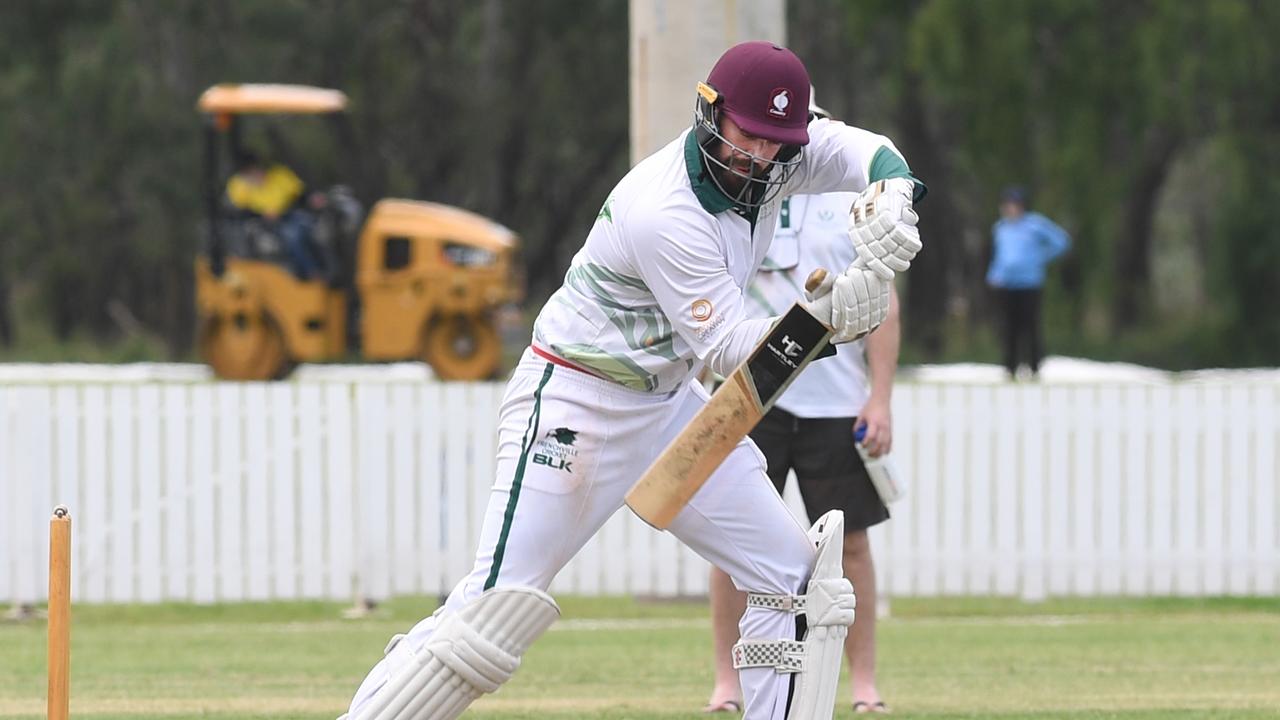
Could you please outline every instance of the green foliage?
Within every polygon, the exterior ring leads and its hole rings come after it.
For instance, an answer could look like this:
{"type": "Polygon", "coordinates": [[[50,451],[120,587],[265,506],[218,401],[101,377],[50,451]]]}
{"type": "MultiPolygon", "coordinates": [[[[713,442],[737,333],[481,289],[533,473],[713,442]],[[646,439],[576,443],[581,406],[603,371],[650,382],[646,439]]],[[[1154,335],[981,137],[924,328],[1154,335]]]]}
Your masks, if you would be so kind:
{"type": "MultiPolygon", "coordinates": [[[[929,133],[904,149],[915,167],[924,163],[944,179],[931,178],[936,191],[950,193],[955,209],[922,207],[927,254],[930,241],[963,245],[944,252],[950,268],[913,285],[907,307],[941,308],[961,299],[980,316],[994,313],[980,278],[999,187],[1015,182],[1031,187],[1035,207],[1061,222],[1074,236],[1073,252],[1060,266],[1064,292],[1050,291],[1048,300],[1066,305],[1064,322],[1050,322],[1050,347],[1101,349],[1099,355],[1179,367],[1190,361],[1224,365],[1280,363],[1280,346],[1269,333],[1247,340],[1236,336],[1242,324],[1267,324],[1244,314],[1261,304],[1243,297],[1249,287],[1274,278],[1270,259],[1280,244],[1266,229],[1280,222],[1280,210],[1238,180],[1219,187],[1216,176],[1198,178],[1222,203],[1209,209],[1214,238],[1196,238],[1186,261],[1208,269],[1199,278],[1213,305],[1195,322],[1161,312],[1152,301],[1152,264],[1158,243],[1156,214],[1177,161],[1210,140],[1234,144],[1247,137],[1275,135],[1280,126],[1274,78],[1280,59],[1269,30],[1280,13],[1277,4],[1230,0],[1194,3],[1088,0],[921,0],[914,2],[847,3],[849,21],[859,42],[876,43],[889,55],[870,61],[876,80],[894,89],[888,102],[903,104],[916,77],[929,133]],[[1248,252],[1232,252],[1227,233],[1252,237],[1248,252]],[[1234,266],[1214,259],[1225,254],[1234,266]]],[[[1230,178],[1252,178],[1260,186],[1272,164],[1254,140],[1254,150],[1233,154],[1230,178]]],[[[920,319],[909,312],[904,324],[909,338],[920,319]]],[[[938,357],[953,356],[954,340],[948,340],[938,357]]]]}
{"type": "MultiPolygon", "coordinates": [[[[14,323],[24,328],[7,358],[82,353],[72,338],[109,347],[131,333],[109,309],[125,308],[172,357],[190,356],[193,314],[191,264],[202,226],[201,122],[193,106],[201,90],[217,82],[299,82],[342,88],[352,100],[347,124],[266,118],[246,131],[253,145],[295,166],[314,185],[349,183],[366,204],[388,195],[444,201],[488,214],[521,234],[534,307],[556,286],[605,195],[627,167],[627,3],[385,0],[356,3],[253,0],[248,2],[28,0],[0,8],[0,291],[0,322],[17,294],[37,295],[14,323]]],[[[1067,227],[1075,242],[1048,289],[1049,346],[1170,366],[1280,364],[1280,332],[1265,311],[1266,289],[1275,285],[1280,205],[1270,202],[1280,126],[1280,49],[1271,38],[1280,23],[1280,3],[1245,0],[1166,2],[1151,0],[810,0],[789,3],[789,37],[809,66],[823,104],[855,123],[892,136],[933,190],[921,213],[926,251],[913,269],[904,325],[909,355],[924,360],[984,357],[985,343],[970,339],[995,311],[983,282],[998,189],[1012,181],[1031,187],[1035,206],[1067,227]],[[1205,147],[1225,148],[1196,188],[1177,176],[1205,147]],[[1205,302],[1198,317],[1158,296],[1171,286],[1205,302]]]]}
{"type": "MultiPolygon", "coordinates": [[[[398,196],[455,203],[490,215],[523,235],[526,256],[543,272],[531,274],[534,295],[545,297],[566,259],[626,161],[626,5],[618,0],[588,4],[421,2],[310,3],[306,2],[25,2],[0,10],[0,127],[0,218],[7,232],[0,240],[0,312],[14,313],[12,294],[35,292],[37,317],[15,319],[17,325],[48,324],[61,347],[79,360],[73,335],[112,345],[128,332],[107,312],[113,302],[165,340],[169,357],[186,357],[192,345],[192,265],[204,219],[201,166],[201,120],[193,105],[202,90],[217,82],[293,82],[339,87],[352,97],[350,121],[335,133],[322,120],[269,118],[248,128],[246,139],[270,156],[296,165],[311,184],[350,183],[367,206],[383,196],[398,196]]],[[[40,333],[20,332],[14,355],[31,360],[47,346],[40,333]]]]}
{"type": "Polygon", "coordinates": [[[1236,175],[1224,179],[1228,188],[1223,212],[1217,217],[1216,241],[1209,249],[1213,280],[1209,293],[1223,305],[1225,319],[1212,339],[1233,353],[1233,365],[1272,364],[1280,344],[1280,314],[1276,313],[1274,292],[1280,287],[1280,231],[1273,204],[1264,199],[1280,196],[1280,180],[1273,169],[1280,163],[1280,133],[1239,135],[1234,144],[1238,162],[1236,175]]]}

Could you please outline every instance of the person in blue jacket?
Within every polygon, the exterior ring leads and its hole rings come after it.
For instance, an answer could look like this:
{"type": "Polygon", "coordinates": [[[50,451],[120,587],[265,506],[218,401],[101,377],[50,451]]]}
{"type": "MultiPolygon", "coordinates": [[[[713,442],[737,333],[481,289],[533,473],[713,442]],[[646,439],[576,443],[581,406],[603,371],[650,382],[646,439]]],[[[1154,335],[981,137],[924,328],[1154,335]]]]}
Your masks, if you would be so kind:
{"type": "Polygon", "coordinates": [[[1037,375],[1043,353],[1040,326],[1040,305],[1046,265],[1066,251],[1070,245],[1070,237],[1062,228],[1042,214],[1027,210],[1027,192],[1021,187],[1010,187],[1002,191],[1000,206],[1001,217],[993,226],[994,253],[987,275],[987,283],[999,293],[1005,309],[1004,346],[1004,364],[1011,377],[1015,377],[1021,360],[1028,364],[1032,376],[1037,375]]]}

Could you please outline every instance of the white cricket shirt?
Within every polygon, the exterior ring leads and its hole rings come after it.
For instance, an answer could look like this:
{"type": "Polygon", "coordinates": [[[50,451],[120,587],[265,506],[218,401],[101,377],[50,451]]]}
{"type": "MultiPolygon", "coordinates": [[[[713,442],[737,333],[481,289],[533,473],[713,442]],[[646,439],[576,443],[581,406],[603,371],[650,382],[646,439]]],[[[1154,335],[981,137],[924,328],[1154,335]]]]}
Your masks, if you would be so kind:
{"type": "Polygon", "coordinates": [[[781,195],[752,213],[734,207],[707,177],[699,150],[691,130],[637,165],[617,184],[602,207],[582,249],[574,257],[563,284],[548,301],[534,323],[533,343],[567,360],[634,389],[665,394],[681,387],[712,356],[712,369],[726,374],[743,361],[770,326],[767,320],[749,320],[743,294],[771,246],[782,197],[790,194],[864,190],[872,177],[910,176],[906,165],[888,138],[834,121],[818,120],[809,125],[810,139],[798,168],[781,195]]]}

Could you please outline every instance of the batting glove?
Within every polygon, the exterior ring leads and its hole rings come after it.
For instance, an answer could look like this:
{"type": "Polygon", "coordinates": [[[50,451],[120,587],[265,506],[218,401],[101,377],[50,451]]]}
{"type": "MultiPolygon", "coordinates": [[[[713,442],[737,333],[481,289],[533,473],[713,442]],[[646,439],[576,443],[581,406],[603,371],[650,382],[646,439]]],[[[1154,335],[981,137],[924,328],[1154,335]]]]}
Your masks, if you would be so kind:
{"type": "Polygon", "coordinates": [[[856,340],[866,335],[882,323],[888,313],[890,292],[889,283],[870,270],[856,264],[851,266],[842,274],[828,278],[813,291],[807,291],[808,309],[816,317],[833,328],[834,334],[830,342],[838,344],[856,340]]]}
{"type": "Polygon", "coordinates": [[[904,178],[876,181],[860,194],[851,208],[849,219],[849,234],[860,261],[884,280],[891,281],[895,273],[905,271],[922,246],[917,226],[918,218],[912,207],[914,187],[913,180],[904,178]]]}

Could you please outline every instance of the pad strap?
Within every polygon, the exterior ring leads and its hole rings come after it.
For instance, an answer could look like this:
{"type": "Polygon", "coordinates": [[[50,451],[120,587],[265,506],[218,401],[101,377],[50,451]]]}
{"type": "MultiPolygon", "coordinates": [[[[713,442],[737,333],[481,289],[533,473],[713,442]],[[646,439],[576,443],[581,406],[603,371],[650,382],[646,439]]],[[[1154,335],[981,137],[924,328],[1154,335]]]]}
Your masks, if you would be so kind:
{"type": "Polygon", "coordinates": [[[795,614],[805,613],[806,597],[797,595],[784,595],[747,592],[747,606],[795,614]]]}
{"type": "Polygon", "coordinates": [[[779,673],[799,673],[804,671],[805,642],[790,640],[772,640],[744,639],[738,641],[732,648],[733,668],[738,669],[749,667],[772,667],[779,673]]]}
{"type": "Polygon", "coordinates": [[[852,614],[856,601],[851,583],[843,577],[829,578],[816,578],[810,581],[807,595],[795,595],[747,593],[747,606],[798,615],[805,614],[810,625],[848,625],[852,623],[852,614]]]}

